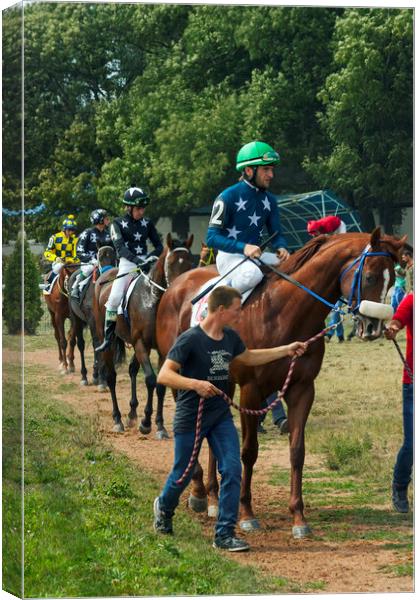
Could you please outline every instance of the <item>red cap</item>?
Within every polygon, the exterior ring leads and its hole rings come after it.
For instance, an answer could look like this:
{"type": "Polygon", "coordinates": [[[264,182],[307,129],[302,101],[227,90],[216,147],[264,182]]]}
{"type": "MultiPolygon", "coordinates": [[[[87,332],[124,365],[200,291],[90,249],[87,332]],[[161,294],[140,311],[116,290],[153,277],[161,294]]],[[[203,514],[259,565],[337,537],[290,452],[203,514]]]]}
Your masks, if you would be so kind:
{"type": "Polygon", "coordinates": [[[341,220],[338,216],[330,215],[320,219],[308,221],[307,226],[307,230],[309,234],[313,236],[323,234],[333,233],[335,231],[341,226],[341,220]]]}

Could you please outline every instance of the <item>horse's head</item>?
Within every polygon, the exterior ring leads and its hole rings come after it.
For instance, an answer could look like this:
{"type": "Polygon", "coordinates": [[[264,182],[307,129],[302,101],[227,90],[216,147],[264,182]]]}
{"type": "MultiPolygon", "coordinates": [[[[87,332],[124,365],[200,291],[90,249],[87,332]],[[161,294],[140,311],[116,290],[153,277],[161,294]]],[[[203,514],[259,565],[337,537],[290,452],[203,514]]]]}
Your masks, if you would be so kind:
{"type": "Polygon", "coordinates": [[[384,304],[388,290],[394,283],[394,264],[399,261],[401,252],[408,236],[405,236],[400,240],[387,235],[381,236],[381,231],[379,227],[372,232],[368,244],[361,242],[360,238],[350,238],[348,242],[354,249],[351,259],[347,261],[345,268],[341,271],[340,282],[342,294],[347,301],[357,323],[357,335],[364,340],[373,340],[381,336],[383,329],[383,320],[389,318],[389,308],[384,304]],[[370,301],[377,304],[365,303],[361,306],[363,300],[370,301]]]}
{"type": "Polygon", "coordinates": [[[167,285],[170,286],[176,277],[189,270],[193,267],[193,257],[190,250],[194,239],[193,233],[187,239],[182,242],[176,239],[173,239],[170,233],[167,233],[166,244],[162,256],[164,260],[163,267],[167,285]]]}
{"type": "Polygon", "coordinates": [[[211,247],[208,246],[202,242],[201,245],[201,249],[199,257],[199,261],[198,266],[201,267],[208,266],[215,263],[216,256],[217,254],[217,250],[215,250],[211,247]]]}
{"type": "Polygon", "coordinates": [[[116,258],[116,252],[113,246],[107,245],[101,245],[98,241],[97,243],[98,252],[97,255],[98,263],[100,268],[111,266],[116,266],[117,259],[116,258]]]}

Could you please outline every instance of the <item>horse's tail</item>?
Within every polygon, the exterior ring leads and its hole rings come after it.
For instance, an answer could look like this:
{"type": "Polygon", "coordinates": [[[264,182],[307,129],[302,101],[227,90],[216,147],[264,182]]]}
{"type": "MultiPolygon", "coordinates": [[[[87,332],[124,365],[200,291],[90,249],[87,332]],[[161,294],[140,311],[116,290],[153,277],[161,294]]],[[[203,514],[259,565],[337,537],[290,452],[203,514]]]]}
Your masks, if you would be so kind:
{"type": "Polygon", "coordinates": [[[115,341],[114,360],[114,366],[118,366],[125,362],[126,356],[125,344],[123,340],[117,336],[115,341]]]}

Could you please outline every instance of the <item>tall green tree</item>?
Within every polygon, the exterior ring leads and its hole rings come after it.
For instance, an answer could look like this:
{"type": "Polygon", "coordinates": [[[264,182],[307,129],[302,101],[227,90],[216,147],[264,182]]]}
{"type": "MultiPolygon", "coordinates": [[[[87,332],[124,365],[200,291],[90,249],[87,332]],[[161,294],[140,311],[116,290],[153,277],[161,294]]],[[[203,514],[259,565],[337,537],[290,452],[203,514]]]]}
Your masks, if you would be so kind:
{"type": "Polygon", "coordinates": [[[393,225],[401,222],[401,207],[412,204],[413,132],[413,11],[408,9],[349,9],[337,23],[334,38],[334,72],[328,76],[319,96],[324,106],[319,118],[330,142],[330,152],[307,161],[307,167],[322,187],[331,187],[346,196],[363,213],[366,223],[372,223],[371,210],[378,209],[381,221],[390,234],[393,230],[393,225]]]}
{"type": "Polygon", "coordinates": [[[5,268],[4,277],[3,312],[3,317],[10,335],[20,333],[35,334],[37,326],[43,313],[39,289],[39,270],[35,259],[30,250],[26,239],[19,238],[5,268]]]}

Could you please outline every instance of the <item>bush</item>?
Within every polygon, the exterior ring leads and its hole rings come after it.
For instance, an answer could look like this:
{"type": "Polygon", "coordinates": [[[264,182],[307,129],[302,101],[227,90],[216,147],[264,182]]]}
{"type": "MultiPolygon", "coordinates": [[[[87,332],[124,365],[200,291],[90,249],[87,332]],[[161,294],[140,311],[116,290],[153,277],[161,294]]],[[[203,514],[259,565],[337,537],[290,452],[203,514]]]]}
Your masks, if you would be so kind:
{"type": "Polygon", "coordinates": [[[9,334],[19,334],[22,330],[22,311],[23,313],[23,329],[25,334],[35,334],[37,326],[43,313],[40,296],[39,285],[39,271],[36,260],[30,251],[27,241],[19,239],[16,243],[15,248],[7,263],[4,273],[3,281],[4,285],[3,296],[3,316],[9,334]],[[23,252],[24,270],[23,276],[24,282],[24,289],[23,306],[22,303],[22,254],[23,252]]]}

